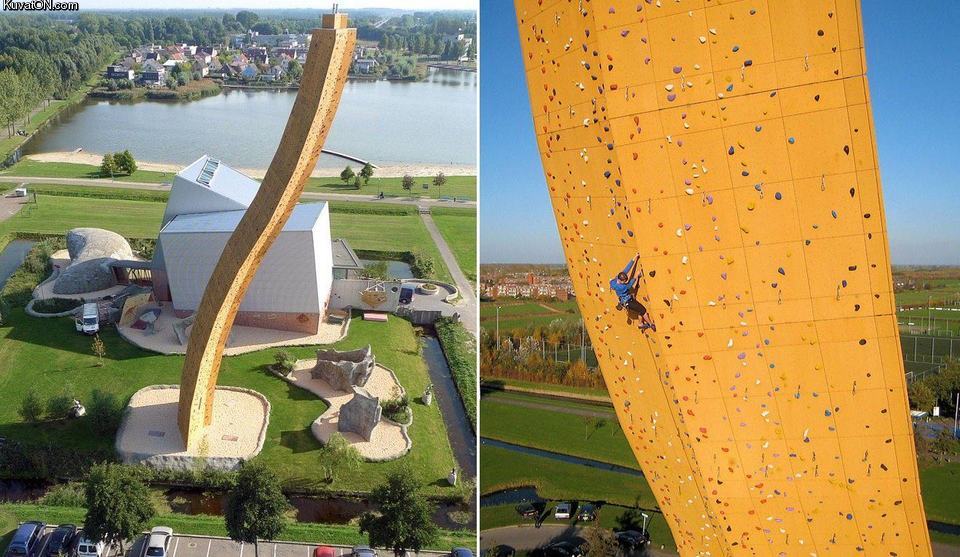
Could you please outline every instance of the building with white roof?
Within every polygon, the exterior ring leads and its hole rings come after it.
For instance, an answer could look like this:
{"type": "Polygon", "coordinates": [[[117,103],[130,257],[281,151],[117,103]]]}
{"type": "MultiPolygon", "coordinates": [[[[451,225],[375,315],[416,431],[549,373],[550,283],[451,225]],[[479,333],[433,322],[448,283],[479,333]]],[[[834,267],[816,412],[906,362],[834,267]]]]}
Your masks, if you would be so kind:
{"type": "MultiPolygon", "coordinates": [[[[156,248],[152,268],[154,294],[158,301],[171,303],[178,316],[185,317],[197,310],[208,282],[227,242],[258,190],[260,183],[205,155],[177,174],[173,181],[156,248]]],[[[329,206],[323,202],[298,204],[287,223],[265,256],[240,305],[236,324],[316,334],[327,310],[334,276],[333,248],[344,243],[331,244],[329,206]]]]}

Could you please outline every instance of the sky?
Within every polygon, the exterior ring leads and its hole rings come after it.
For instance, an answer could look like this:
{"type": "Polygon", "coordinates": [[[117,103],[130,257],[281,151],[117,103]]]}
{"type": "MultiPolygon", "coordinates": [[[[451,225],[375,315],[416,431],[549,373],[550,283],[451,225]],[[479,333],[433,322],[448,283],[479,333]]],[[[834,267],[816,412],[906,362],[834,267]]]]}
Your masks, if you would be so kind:
{"type": "MultiPolygon", "coordinates": [[[[320,2],[300,0],[271,0],[267,2],[259,0],[87,0],[78,0],[82,9],[221,9],[225,10],[248,9],[274,9],[303,8],[327,9],[333,4],[332,0],[325,0],[320,2]]],[[[411,10],[476,9],[478,0],[337,0],[341,10],[348,11],[352,8],[389,8],[411,10]]]]}
{"type": "MultiPolygon", "coordinates": [[[[897,0],[862,0],[868,71],[892,259],[894,264],[960,264],[960,104],[957,93],[960,82],[960,35],[955,31],[960,23],[960,3],[955,0],[925,0],[907,5],[897,0]]],[[[512,2],[508,0],[482,0],[480,18],[481,100],[480,162],[481,188],[481,263],[564,263],[563,255],[542,172],[533,130],[512,2]]]]}

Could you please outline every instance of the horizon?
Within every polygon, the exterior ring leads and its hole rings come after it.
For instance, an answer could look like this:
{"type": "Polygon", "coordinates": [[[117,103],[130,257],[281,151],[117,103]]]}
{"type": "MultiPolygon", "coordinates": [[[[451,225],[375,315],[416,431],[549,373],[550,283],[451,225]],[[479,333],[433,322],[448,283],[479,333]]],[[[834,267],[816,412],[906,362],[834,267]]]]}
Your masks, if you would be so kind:
{"type": "MultiPolygon", "coordinates": [[[[124,12],[147,11],[163,11],[186,10],[193,11],[216,10],[244,10],[264,12],[286,10],[316,10],[324,13],[331,9],[333,2],[319,7],[304,4],[301,0],[277,0],[265,8],[262,3],[251,0],[247,1],[239,0],[206,0],[206,5],[200,6],[189,0],[150,0],[142,2],[145,6],[131,7],[126,0],[86,0],[81,3],[80,14],[84,11],[120,11],[124,12]]],[[[405,1],[402,6],[392,7],[383,5],[383,0],[375,2],[367,2],[363,0],[338,0],[339,8],[344,11],[352,9],[363,10],[420,11],[477,11],[478,0],[413,0],[405,1]]]]}

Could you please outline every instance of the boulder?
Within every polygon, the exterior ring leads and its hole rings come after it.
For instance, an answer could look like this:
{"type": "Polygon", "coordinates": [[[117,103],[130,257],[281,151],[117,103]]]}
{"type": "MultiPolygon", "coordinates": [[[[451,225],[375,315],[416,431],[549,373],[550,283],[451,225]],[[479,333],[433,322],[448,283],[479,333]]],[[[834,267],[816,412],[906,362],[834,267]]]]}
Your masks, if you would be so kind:
{"type": "Polygon", "coordinates": [[[133,259],[134,255],[129,243],[120,235],[110,231],[96,228],[75,228],[67,233],[67,248],[72,263],[62,271],[53,286],[54,294],[80,294],[107,289],[117,284],[113,270],[109,264],[115,261],[133,259]]]}
{"type": "Polygon", "coordinates": [[[349,392],[355,386],[362,387],[366,384],[375,367],[375,360],[369,344],[366,348],[342,352],[335,350],[318,350],[316,367],[311,371],[311,376],[316,379],[321,379],[325,381],[337,390],[349,392]]]}
{"type": "Polygon", "coordinates": [[[341,407],[338,418],[338,431],[356,433],[369,442],[373,431],[379,422],[383,411],[378,398],[369,394],[365,389],[358,387],[352,387],[354,397],[341,407]]]}

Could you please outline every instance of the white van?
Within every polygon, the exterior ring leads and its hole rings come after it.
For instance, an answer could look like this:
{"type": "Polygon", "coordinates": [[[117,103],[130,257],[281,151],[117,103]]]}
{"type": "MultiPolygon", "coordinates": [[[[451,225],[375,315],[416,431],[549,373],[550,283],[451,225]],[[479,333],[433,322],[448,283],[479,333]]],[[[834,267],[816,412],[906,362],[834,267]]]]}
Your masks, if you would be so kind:
{"type": "Polygon", "coordinates": [[[94,543],[85,537],[83,537],[78,543],[76,547],[76,557],[103,557],[105,545],[102,540],[94,543]]]}
{"type": "Polygon", "coordinates": [[[75,323],[77,331],[89,335],[96,334],[99,330],[99,312],[97,303],[85,303],[82,308],[82,312],[81,317],[77,318],[75,323]]]}
{"type": "Polygon", "coordinates": [[[28,193],[27,188],[23,187],[19,187],[14,190],[13,198],[14,197],[27,197],[28,193]]]}

